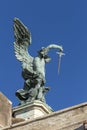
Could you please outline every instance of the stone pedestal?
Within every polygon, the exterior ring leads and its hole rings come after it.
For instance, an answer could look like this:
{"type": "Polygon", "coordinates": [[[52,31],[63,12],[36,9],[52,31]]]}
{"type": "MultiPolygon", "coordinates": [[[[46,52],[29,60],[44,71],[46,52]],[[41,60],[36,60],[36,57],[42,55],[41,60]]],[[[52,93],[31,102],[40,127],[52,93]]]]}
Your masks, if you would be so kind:
{"type": "Polygon", "coordinates": [[[27,120],[28,119],[32,119],[40,117],[50,113],[52,113],[52,109],[44,103],[40,101],[34,100],[36,101],[27,104],[18,106],[14,108],[13,109],[13,114],[15,118],[21,118],[27,120]]]}
{"type": "Polygon", "coordinates": [[[12,122],[11,123],[12,119],[12,105],[11,101],[9,101],[0,91],[0,128],[10,126],[12,122]]]}

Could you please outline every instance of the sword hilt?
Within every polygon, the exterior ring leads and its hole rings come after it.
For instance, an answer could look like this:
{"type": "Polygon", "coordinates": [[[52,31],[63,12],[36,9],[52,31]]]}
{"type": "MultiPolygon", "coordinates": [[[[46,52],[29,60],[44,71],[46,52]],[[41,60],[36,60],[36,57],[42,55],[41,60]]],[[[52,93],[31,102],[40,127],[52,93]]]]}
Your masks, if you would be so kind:
{"type": "Polygon", "coordinates": [[[61,57],[66,54],[61,51],[58,52],[55,52],[61,57]]]}

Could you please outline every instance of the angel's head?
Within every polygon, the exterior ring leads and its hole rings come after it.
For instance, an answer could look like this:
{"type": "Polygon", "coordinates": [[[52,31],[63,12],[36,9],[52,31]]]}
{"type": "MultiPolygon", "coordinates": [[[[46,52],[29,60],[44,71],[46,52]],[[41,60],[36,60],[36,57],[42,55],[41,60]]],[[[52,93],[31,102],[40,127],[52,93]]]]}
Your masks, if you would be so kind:
{"type": "Polygon", "coordinates": [[[42,47],[41,50],[38,51],[38,54],[39,56],[45,58],[43,57],[47,56],[47,51],[45,47],[42,47]]]}
{"type": "Polygon", "coordinates": [[[40,58],[44,58],[45,61],[48,62],[52,59],[47,55],[48,53],[47,49],[44,47],[42,47],[41,50],[38,51],[38,55],[40,58]]]}

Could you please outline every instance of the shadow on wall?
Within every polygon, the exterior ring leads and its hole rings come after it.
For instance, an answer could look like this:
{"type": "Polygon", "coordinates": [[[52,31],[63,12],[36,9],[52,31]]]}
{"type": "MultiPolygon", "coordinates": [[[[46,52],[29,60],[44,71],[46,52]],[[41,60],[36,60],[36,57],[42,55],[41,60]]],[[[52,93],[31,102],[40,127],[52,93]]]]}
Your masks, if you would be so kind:
{"type": "Polygon", "coordinates": [[[87,130],[87,129],[85,129],[85,126],[83,125],[78,128],[74,130],[77,130],[87,130]]]}

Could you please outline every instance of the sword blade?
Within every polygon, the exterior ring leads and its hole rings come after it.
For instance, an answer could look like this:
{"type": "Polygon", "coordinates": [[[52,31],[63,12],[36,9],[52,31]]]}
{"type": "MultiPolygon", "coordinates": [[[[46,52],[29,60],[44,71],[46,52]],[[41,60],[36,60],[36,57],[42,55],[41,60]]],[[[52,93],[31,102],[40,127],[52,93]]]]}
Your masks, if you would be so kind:
{"type": "Polygon", "coordinates": [[[58,65],[58,76],[60,72],[60,70],[61,60],[61,56],[59,54],[58,65]]]}
{"type": "Polygon", "coordinates": [[[65,55],[65,54],[60,51],[61,52],[57,52],[58,56],[59,54],[58,63],[58,73],[59,75],[60,71],[61,59],[62,56],[65,55]]]}

